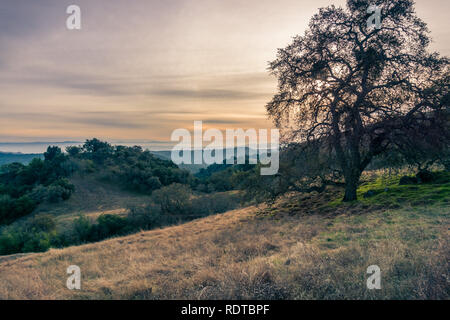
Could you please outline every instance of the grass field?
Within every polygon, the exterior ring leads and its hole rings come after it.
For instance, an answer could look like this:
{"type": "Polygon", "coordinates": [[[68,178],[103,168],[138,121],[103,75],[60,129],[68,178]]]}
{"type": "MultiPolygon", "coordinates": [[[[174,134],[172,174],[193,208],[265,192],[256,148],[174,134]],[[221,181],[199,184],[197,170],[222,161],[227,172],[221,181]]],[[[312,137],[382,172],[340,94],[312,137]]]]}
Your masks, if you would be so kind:
{"type": "Polygon", "coordinates": [[[69,200],[61,202],[57,204],[41,204],[38,208],[35,213],[48,213],[57,216],[63,215],[66,216],[72,215],[76,216],[80,213],[87,213],[122,209],[132,205],[143,204],[148,202],[150,197],[144,195],[131,192],[124,190],[118,186],[108,183],[102,183],[98,178],[87,175],[80,176],[76,175],[70,178],[75,187],[75,191],[69,200]]]}
{"type": "Polygon", "coordinates": [[[414,196],[406,197],[402,190],[410,194],[410,186],[397,186],[394,178],[386,180],[374,179],[362,185],[359,192],[363,194],[370,189],[381,190],[375,196],[348,204],[340,204],[341,191],[334,189],[322,194],[289,195],[272,207],[250,207],[204,218],[184,224],[80,246],[49,251],[45,253],[0,257],[0,299],[277,299],[448,299],[450,295],[449,260],[449,182],[444,178],[434,185],[417,185],[414,196]],[[71,264],[79,265],[82,273],[82,289],[71,291],[66,288],[66,268],[71,264]],[[382,290],[368,290],[366,286],[367,267],[374,264],[381,268],[382,290]]]}

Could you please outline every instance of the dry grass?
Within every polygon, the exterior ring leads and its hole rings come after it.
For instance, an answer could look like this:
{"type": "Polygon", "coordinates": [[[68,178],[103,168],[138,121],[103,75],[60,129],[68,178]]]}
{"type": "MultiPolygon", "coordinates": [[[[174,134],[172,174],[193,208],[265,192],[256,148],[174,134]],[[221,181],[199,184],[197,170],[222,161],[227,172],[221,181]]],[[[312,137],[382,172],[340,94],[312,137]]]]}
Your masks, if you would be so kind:
{"type": "MultiPolygon", "coordinates": [[[[150,201],[150,196],[135,193],[124,190],[116,185],[99,181],[97,177],[75,175],[71,180],[75,187],[75,191],[72,195],[69,200],[58,203],[44,203],[38,206],[33,214],[41,214],[39,213],[49,214],[54,216],[57,224],[57,229],[60,231],[65,230],[70,228],[74,219],[75,219],[81,214],[95,221],[101,214],[115,214],[123,216],[127,213],[127,208],[131,206],[144,205],[150,201]]],[[[17,220],[19,223],[26,218],[17,220]]]]}
{"type": "Polygon", "coordinates": [[[294,197],[274,208],[262,210],[252,207],[232,211],[164,229],[149,231],[92,244],[41,253],[0,258],[0,299],[264,299],[449,299],[448,261],[449,257],[448,207],[426,207],[376,211],[355,213],[356,208],[348,213],[341,212],[312,213],[301,205],[310,199],[316,203],[317,196],[308,196],[300,202],[294,197]],[[82,291],[71,291],[66,288],[66,268],[74,263],[82,270],[82,291]],[[372,264],[380,265],[382,272],[382,290],[366,290],[366,268],[372,264]]]}
{"type": "Polygon", "coordinates": [[[75,185],[75,191],[69,200],[56,204],[41,204],[38,208],[35,213],[42,213],[52,214],[56,216],[61,215],[67,217],[71,215],[75,217],[80,213],[84,213],[88,214],[92,212],[115,210],[126,208],[130,205],[136,205],[148,203],[150,197],[123,190],[121,187],[110,183],[99,182],[98,178],[86,175],[84,176],[76,175],[69,180],[75,185]]]}

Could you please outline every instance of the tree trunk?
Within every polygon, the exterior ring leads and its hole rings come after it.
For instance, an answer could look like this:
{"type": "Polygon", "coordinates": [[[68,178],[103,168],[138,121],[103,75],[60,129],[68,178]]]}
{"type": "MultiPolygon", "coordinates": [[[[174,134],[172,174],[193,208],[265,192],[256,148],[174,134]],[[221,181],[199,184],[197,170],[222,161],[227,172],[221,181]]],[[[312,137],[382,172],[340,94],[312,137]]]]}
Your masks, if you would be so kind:
{"type": "Polygon", "coordinates": [[[357,189],[360,175],[352,174],[350,175],[345,177],[345,194],[343,200],[345,202],[353,201],[357,200],[357,189]]]}

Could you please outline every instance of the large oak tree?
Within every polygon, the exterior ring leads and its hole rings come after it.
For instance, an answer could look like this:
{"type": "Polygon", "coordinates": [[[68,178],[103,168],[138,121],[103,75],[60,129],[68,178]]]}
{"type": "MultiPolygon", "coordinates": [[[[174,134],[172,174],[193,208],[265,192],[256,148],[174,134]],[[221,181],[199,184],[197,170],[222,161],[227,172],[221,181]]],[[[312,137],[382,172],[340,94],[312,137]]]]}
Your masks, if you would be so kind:
{"type": "Polygon", "coordinates": [[[412,0],[348,0],[346,8],[331,6],[321,9],[311,20],[308,29],[303,36],[296,36],[290,45],[278,51],[277,58],[270,63],[270,70],[278,79],[278,92],[267,105],[268,114],[282,131],[284,142],[299,142],[320,141],[324,148],[329,148],[331,156],[336,159],[341,174],[345,181],[345,192],[344,201],[356,200],[356,190],[361,174],[374,157],[386,151],[396,138],[408,131],[403,129],[416,127],[428,117],[448,110],[449,62],[447,58],[428,51],[430,40],[426,24],[416,16],[412,0]],[[366,11],[372,3],[381,8],[381,28],[369,27],[367,21],[372,14],[366,11]]]}

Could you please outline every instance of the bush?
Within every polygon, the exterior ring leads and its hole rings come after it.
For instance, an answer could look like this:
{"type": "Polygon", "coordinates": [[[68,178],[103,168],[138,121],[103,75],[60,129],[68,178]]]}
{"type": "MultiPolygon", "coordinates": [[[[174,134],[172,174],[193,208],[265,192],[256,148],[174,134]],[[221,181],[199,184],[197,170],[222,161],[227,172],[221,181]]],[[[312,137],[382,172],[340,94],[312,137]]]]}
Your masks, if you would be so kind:
{"type": "Polygon", "coordinates": [[[29,214],[36,208],[36,202],[31,199],[31,198],[27,196],[23,196],[17,199],[12,198],[8,195],[0,195],[0,224],[6,224],[10,223],[19,218],[29,214]]]}
{"type": "Polygon", "coordinates": [[[48,250],[51,246],[52,241],[52,237],[56,235],[55,234],[44,232],[37,232],[35,233],[27,234],[27,235],[22,247],[22,252],[43,252],[48,250]]]}
{"type": "Polygon", "coordinates": [[[4,223],[10,219],[11,218],[11,214],[14,209],[14,200],[8,195],[0,195],[0,223],[4,223]]]}
{"type": "Polygon", "coordinates": [[[218,191],[228,191],[234,189],[232,177],[234,172],[232,168],[229,168],[229,169],[222,171],[214,173],[210,176],[209,180],[212,185],[213,185],[215,190],[218,191]]]}
{"type": "Polygon", "coordinates": [[[79,215],[79,217],[74,220],[72,226],[73,233],[75,239],[73,240],[79,243],[86,242],[89,240],[91,234],[92,224],[90,220],[85,216],[83,215],[79,215]]]}
{"type": "Polygon", "coordinates": [[[191,193],[191,190],[188,186],[176,183],[167,186],[153,192],[152,197],[153,202],[160,206],[162,212],[164,213],[177,215],[184,214],[190,211],[189,209],[191,193]]]}
{"type": "Polygon", "coordinates": [[[52,185],[47,188],[47,194],[46,201],[50,202],[51,203],[56,203],[60,202],[64,200],[68,200],[72,194],[72,190],[68,189],[65,189],[65,188],[58,185],[52,185]]]}
{"type": "MultiPolygon", "coordinates": [[[[131,230],[125,218],[116,215],[106,214],[102,214],[98,219],[96,224],[93,224],[85,215],[81,215],[76,219],[74,220],[72,228],[72,237],[68,241],[76,242],[79,243],[99,241],[112,236],[125,234],[131,230]]],[[[61,239],[61,242],[67,242],[67,239],[61,239]]]]}
{"type": "Polygon", "coordinates": [[[141,229],[146,230],[152,229],[157,227],[164,226],[166,218],[161,214],[161,210],[160,206],[154,204],[150,204],[143,207],[142,206],[136,207],[131,207],[127,216],[127,220],[130,226],[137,230],[141,229]]]}
{"type": "Polygon", "coordinates": [[[206,195],[202,196],[192,199],[191,206],[191,210],[193,215],[205,216],[211,214],[224,212],[235,209],[238,207],[241,201],[241,197],[238,193],[233,194],[225,193],[215,193],[217,194],[206,195]]]}
{"type": "Polygon", "coordinates": [[[56,224],[52,216],[48,215],[39,215],[25,221],[24,226],[12,226],[3,229],[0,235],[0,254],[12,254],[22,252],[42,252],[47,250],[57,242],[57,235],[55,229],[56,224]]]}
{"type": "Polygon", "coordinates": [[[70,156],[75,157],[80,154],[82,150],[81,151],[81,147],[75,146],[68,146],[70,147],[66,147],[66,151],[70,156]]]}
{"type": "Polygon", "coordinates": [[[22,252],[22,246],[20,238],[18,234],[16,233],[3,231],[0,235],[0,255],[5,255],[12,254],[20,252],[22,252]]]}
{"type": "Polygon", "coordinates": [[[54,203],[60,202],[66,200],[68,200],[74,191],[75,190],[74,185],[70,183],[66,178],[62,178],[57,180],[47,187],[40,185],[36,186],[29,194],[30,198],[37,203],[47,202],[54,203]]]}
{"type": "Polygon", "coordinates": [[[63,200],[63,196],[65,193],[65,189],[59,186],[51,186],[47,188],[47,195],[46,200],[51,203],[55,203],[60,202],[63,200]]]}
{"type": "Polygon", "coordinates": [[[107,214],[103,214],[97,219],[97,224],[93,226],[93,230],[92,233],[93,237],[97,237],[99,241],[100,240],[111,236],[118,235],[126,233],[127,227],[127,220],[124,218],[117,215],[107,214]]]}
{"type": "Polygon", "coordinates": [[[211,205],[211,213],[220,213],[235,209],[239,206],[241,202],[241,198],[240,194],[236,193],[231,194],[227,193],[217,193],[219,194],[214,194],[210,196],[209,197],[211,205]]]}
{"type": "Polygon", "coordinates": [[[48,196],[48,188],[42,185],[37,185],[39,186],[34,187],[32,191],[29,193],[29,197],[34,201],[37,203],[40,203],[45,202],[48,196]]]}
{"type": "Polygon", "coordinates": [[[25,223],[25,229],[30,231],[47,232],[51,232],[55,230],[56,228],[56,224],[55,220],[53,216],[49,214],[40,214],[28,219],[25,223]]]}
{"type": "Polygon", "coordinates": [[[134,166],[125,167],[119,170],[119,175],[124,186],[129,189],[137,192],[150,194],[154,190],[159,189],[162,185],[158,177],[154,176],[151,170],[147,169],[143,169],[134,166]]]}

